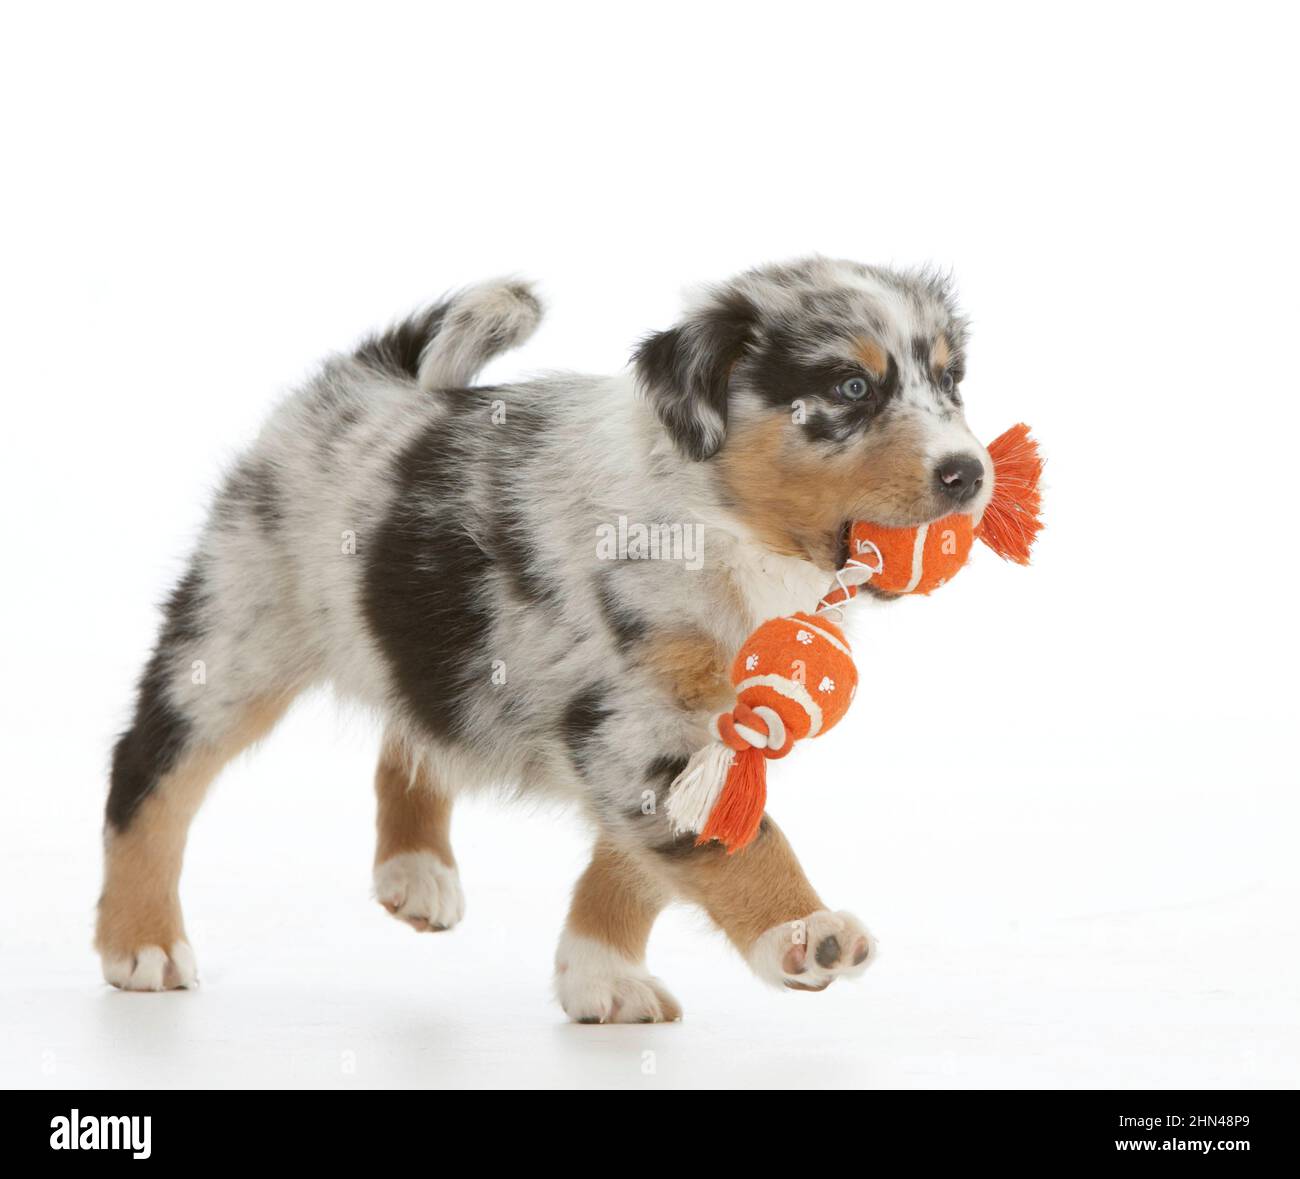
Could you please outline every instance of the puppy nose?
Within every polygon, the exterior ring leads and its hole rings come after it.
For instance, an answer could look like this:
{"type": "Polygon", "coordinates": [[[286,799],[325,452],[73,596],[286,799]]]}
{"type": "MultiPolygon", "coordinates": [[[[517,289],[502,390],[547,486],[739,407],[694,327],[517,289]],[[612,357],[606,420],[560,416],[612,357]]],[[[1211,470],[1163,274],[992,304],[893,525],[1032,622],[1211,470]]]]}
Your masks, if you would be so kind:
{"type": "Polygon", "coordinates": [[[965,503],[975,496],[982,487],[985,471],[983,463],[978,457],[967,454],[956,454],[943,459],[935,469],[936,488],[942,494],[956,503],[965,503]]]}

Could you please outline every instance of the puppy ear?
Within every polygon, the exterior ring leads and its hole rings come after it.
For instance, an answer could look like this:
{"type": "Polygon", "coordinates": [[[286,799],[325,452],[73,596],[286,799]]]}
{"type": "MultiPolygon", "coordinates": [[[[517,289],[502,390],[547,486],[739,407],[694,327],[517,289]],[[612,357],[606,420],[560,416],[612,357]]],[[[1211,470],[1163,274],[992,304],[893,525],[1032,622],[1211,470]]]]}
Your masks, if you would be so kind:
{"type": "Polygon", "coordinates": [[[637,376],[680,454],[697,461],[711,457],[720,447],[725,437],[728,412],[728,386],[731,369],[754,338],[757,310],[747,298],[734,292],[715,293],[674,328],[647,337],[633,355],[637,376]]]}

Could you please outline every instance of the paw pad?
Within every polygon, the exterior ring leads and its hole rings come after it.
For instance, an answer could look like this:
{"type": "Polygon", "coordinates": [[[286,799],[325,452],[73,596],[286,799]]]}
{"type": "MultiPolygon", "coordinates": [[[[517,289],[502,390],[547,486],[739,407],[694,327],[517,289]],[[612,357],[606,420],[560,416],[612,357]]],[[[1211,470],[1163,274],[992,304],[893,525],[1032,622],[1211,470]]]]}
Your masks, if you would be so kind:
{"type": "Polygon", "coordinates": [[[839,978],[856,976],[866,969],[874,957],[874,941],[863,925],[849,913],[823,911],[769,929],[754,942],[747,955],[751,966],[763,980],[788,989],[814,992],[823,990],[839,978]]]}

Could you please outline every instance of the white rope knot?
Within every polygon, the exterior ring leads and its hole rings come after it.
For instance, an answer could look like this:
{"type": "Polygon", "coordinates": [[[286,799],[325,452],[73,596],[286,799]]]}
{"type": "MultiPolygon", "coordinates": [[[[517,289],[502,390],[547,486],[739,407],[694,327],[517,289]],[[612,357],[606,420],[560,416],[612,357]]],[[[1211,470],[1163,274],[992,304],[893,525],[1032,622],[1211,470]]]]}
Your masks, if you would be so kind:
{"type": "Polygon", "coordinates": [[[732,712],[719,713],[711,722],[711,732],[714,738],[733,750],[737,749],[737,739],[756,749],[781,749],[786,743],[786,730],[783,720],[775,710],[766,706],[750,708],[742,705],[732,712]]]}

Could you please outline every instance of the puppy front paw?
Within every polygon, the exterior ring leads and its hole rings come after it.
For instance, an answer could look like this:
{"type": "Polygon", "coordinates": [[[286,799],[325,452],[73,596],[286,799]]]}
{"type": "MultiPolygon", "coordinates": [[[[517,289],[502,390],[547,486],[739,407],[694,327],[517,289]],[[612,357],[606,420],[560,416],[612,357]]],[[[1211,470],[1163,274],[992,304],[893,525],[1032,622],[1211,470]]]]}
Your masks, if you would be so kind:
{"type": "Polygon", "coordinates": [[[374,888],[376,898],[390,914],[420,932],[448,930],[463,918],[465,903],[457,870],[429,851],[399,853],[378,865],[374,872],[374,888]]]}
{"type": "Polygon", "coordinates": [[[875,940],[858,919],[849,913],[821,910],[802,918],[773,927],[758,937],[745,955],[752,969],[763,981],[797,991],[822,991],[838,978],[859,976],[875,959],[878,953],[875,940]]]}
{"type": "Polygon", "coordinates": [[[555,984],[557,996],[568,1018],[579,1023],[645,1023],[672,1022],[681,1018],[681,1008],[666,986],[641,963],[633,961],[604,942],[566,932],[557,951],[555,984]]]}

